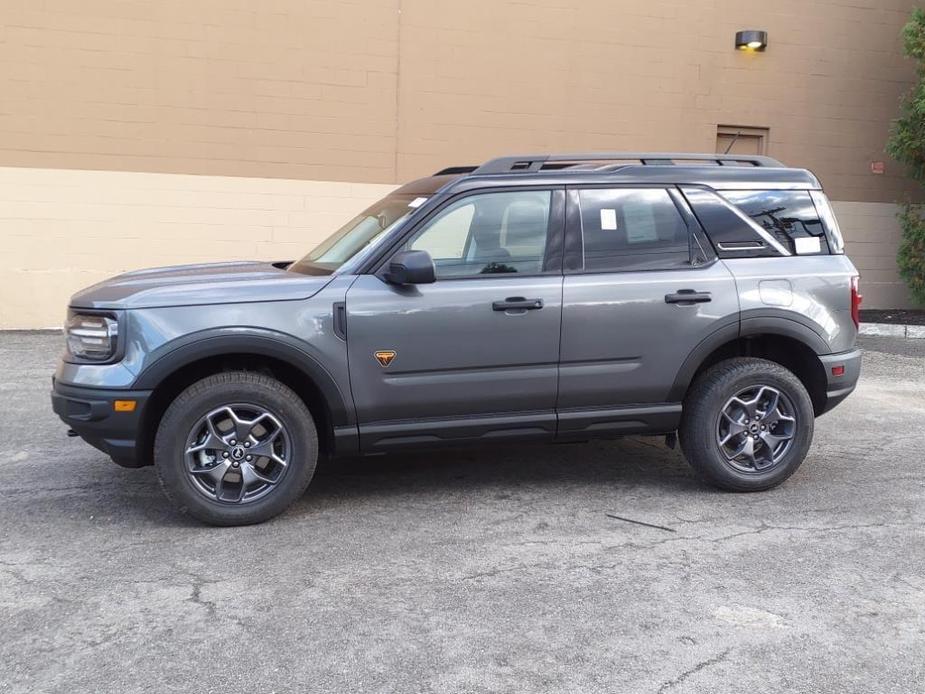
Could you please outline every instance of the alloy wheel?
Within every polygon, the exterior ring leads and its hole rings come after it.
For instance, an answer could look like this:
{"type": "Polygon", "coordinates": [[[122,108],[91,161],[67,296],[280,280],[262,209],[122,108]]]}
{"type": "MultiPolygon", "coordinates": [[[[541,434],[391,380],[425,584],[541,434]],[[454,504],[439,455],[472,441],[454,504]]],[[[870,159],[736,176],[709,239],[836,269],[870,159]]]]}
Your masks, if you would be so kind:
{"type": "Polygon", "coordinates": [[[190,431],[185,450],[186,469],[196,490],[211,500],[234,504],[244,504],[254,502],[271,492],[287,472],[292,452],[292,444],[289,434],[278,417],[263,407],[251,404],[231,404],[214,409],[198,420],[190,431]]]}
{"type": "Polygon", "coordinates": [[[756,385],[742,390],[727,400],[720,412],[716,426],[716,441],[728,464],[740,471],[748,473],[765,472],[780,463],[791,448],[797,429],[796,411],[789,397],[783,391],[768,385],[756,385]]]}

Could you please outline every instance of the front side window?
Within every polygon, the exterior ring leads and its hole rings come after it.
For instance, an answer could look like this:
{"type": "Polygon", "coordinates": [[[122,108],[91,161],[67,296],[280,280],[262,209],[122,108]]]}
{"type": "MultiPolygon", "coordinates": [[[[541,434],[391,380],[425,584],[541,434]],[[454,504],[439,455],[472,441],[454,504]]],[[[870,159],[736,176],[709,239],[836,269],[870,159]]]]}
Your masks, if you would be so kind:
{"type": "Polygon", "coordinates": [[[751,190],[740,191],[726,190],[719,193],[773,236],[782,245],[793,253],[800,254],[829,253],[825,235],[825,229],[808,191],[778,190],[761,191],[751,190]]]}
{"type": "Polygon", "coordinates": [[[425,250],[433,257],[437,279],[456,278],[508,273],[535,274],[542,272],[550,217],[551,191],[518,191],[480,194],[464,197],[450,204],[423,226],[403,247],[407,250],[425,250]]]}
{"type": "Polygon", "coordinates": [[[584,263],[584,270],[589,272],[673,269],[690,265],[691,251],[688,227],[667,190],[663,189],[587,189],[579,191],[579,197],[584,263]]]}

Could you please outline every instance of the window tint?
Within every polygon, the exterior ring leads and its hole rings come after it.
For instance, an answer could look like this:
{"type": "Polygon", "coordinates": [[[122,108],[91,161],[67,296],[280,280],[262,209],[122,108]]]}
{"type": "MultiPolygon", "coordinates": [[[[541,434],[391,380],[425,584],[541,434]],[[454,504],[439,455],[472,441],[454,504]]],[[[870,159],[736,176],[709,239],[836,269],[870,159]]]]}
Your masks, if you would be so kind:
{"type": "Polygon", "coordinates": [[[551,191],[519,191],[475,195],[463,198],[451,204],[423,227],[406,245],[407,249],[428,251],[434,260],[437,278],[465,277],[501,273],[538,273],[542,271],[549,220],[551,191]]]}
{"type": "Polygon", "coordinates": [[[809,193],[805,191],[771,190],[773,191],[721,191],[721,195],[770,233],[776,240],[793,253],[802,254],[828,253],[829,249],[825,238],[825,230],[809,193]]]}
{"type": "Polygon", "coordinates": [[[669,269],[690,265],[690,244],[687,226],[666,189],[587,189],[579,192],[584,255],[584,270],[589,271],[619,271],[669,269]]]}

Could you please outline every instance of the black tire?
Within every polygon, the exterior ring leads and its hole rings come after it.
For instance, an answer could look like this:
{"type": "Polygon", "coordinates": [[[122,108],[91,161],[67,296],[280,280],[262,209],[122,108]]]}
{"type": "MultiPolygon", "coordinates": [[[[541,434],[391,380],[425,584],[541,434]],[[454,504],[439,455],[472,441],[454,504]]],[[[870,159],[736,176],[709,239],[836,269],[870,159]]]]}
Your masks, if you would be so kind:
{"type": "MultiPolygon", "coordinates": [[[[757,358],[734,358],[717,363],[696,378],[684,400],[679,437],[683,452],[690,465],[707,481],[724,490],[739,492],[763,491],[779,485],[792,475],[804,460],[812,441],[814,425],[814,411],[810,397],[802,383],[793,373],[777,363],[757,358]],[[786,404],[792,409],[795,420],[789,445],[779,444],[772,449],[759,440],[754,444],[765,458],[767,468],[742,470],[748,463],[729,459],[720,444],[718,431],[724,407],[736,394],[767,386],[784,394],[786,404]],[[779,451],[780,459],[772,462],[774,451],[779,451]]],[[[734,449],[738,442],[749,436],[748,431],[736,435],[729,447],[734,449]]]]}
{"type": "MultiPolygon", "coordinates": [[[[251,372],[236,371],[216,374],[194,383],[181,393],[166,410],[157,430],[154,448],[155,469],[164,492],[180,512],[212,525],[233,526],[260,523],[281,513],[302,496],[314,475],[318,454],[318,439],[314,420],[301,398],[287,386],[268,376],[251,372]],[[243,408],[251,405],[270,413],[283,427],[289,449],[287,465],[280,467],[276,484],[262,486],[262,496],[243,502],[231,502],[209,497],[197,484],[188,468],[186,450],[194,428],[209,413],[234,403],[244,403],[243,408]]],[[[242,481],[239,488],[245,489],[242,481]]]]}

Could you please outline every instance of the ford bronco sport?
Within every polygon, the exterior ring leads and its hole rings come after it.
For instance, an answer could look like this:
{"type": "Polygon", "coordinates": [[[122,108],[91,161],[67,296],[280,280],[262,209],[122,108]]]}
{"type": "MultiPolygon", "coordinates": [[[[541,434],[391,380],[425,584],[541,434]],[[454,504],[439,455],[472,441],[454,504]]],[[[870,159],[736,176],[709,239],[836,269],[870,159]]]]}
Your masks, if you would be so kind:
{"type": "Polygon", "coordinates": [[[154,465],[165,492],[181,510],[209,524],[236,525],[263,521],[285,510],[310,484],[318,457],[372,454],[415,447],[501,441],[569,441],[634,434],[678,435],[686,459],[706,480],[726,490],[757,491],[779,485],[799,467],[811,444],[815,419],[851,393],[860,374],[858,273],[848,258],[830,205],[814,175],[765,157],[701,154],[596,153],[505,157],[474,167],[454,167],[396,189],[296,262],[231,262],[145,270],[124,274],[77,293],[71,300],[66,327],[67,348],[53,380],[52,406],[72,431],[125,467],[154,465]]]}

